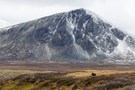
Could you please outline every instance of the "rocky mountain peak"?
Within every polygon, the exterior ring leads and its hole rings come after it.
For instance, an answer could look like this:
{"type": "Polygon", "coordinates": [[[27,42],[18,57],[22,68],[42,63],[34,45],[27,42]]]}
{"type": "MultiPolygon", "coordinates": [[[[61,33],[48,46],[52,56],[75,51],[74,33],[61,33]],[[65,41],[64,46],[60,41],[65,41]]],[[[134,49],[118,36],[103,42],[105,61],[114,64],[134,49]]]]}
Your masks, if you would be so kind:
{"type": "Polygon", "coordinates": [[[0,59],[15,59],[46,60],[54,60],[75,61],[80,61],[78,62],[89,61],[105,60],[109,61],[112,60],[131,59],[129,60],[134,59],[135,53],[134,54],[135,48],[135,40],[130,36],[118,29],[112,25],[106,22],[102,19],[92,12],[84,9],[78,9],[68,12],[60,13],[53,15],[45,17],[32,21],[12,26],[8,28],[3,28],[2,32],[0,32],[0,59]]]}

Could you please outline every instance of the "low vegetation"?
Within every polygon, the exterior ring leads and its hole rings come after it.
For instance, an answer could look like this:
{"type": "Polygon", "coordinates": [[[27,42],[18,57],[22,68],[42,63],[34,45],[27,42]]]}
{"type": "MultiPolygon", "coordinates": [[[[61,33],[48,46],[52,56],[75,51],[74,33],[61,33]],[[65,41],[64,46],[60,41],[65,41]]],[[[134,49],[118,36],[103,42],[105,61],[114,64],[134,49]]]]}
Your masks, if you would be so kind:
{"type": "Polygon", "coordinates": [[[134,72],[124,73],[106,74],[102,75],[97,75],[96,72],[90,73],[89,72],[89,76],[82,77],[70,76],[68,75],[71,74],[76,73],[76,74],[80,72],[74,72],[62,73],[58,72],[56,73],[37,73],[21,74],[10,78],[0,83],[0,90],[126,90],[125,88],[131,88],[127,90],[133,90],[135,90],[130,87],[135,85],[135,74],[134,72]]]}
{"type": "Polygon", "coordinates": [[[65,64],[57,63],[38,63],[40,64],[34,63],[27,63],[21,64],[14,62],[16,63],[7,63],[1,62],[0,65],[0,90],[135,90],[135,69],[134,65],[127,66],[125,65],[104,65],[84,64],[77,64],[63,63],[65,64]]]}

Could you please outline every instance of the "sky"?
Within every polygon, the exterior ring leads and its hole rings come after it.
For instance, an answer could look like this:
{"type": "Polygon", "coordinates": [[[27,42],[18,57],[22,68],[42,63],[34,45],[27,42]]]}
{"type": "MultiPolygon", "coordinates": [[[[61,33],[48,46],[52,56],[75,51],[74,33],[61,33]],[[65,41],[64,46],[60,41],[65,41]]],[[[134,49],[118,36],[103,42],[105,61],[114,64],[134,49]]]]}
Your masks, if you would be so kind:
{"type": "Polygon", "coordinates": [[[0,0],[0,26],[3,27],[12,25],[20,23],[25,22],[39,18],[57,13],[64,12],[66,12],[74,9],[81,8],[87,9],[95,13],[118,28],[123,31],[128,33],[132,35],[135,35],[135,0],[0,0]]]}

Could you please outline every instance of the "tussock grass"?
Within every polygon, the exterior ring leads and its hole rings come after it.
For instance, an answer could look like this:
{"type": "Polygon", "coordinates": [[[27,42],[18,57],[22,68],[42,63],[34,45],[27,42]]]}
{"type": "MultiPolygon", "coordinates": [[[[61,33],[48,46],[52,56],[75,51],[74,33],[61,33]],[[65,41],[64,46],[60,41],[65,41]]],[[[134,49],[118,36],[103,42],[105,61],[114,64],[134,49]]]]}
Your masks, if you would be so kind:
{"type": "MultiPolygon", "coordinates": [[[[132,70],[127,71],[113,70],[84,70],[82,71],[71,72],[63,73],[58,72],[56,73],[38,73],[30,71],[24,72],[26,71],[17,71],[13,72],[13,77],[11,77],[7,79],[4,81],[0,80],[2,82],[0,85],[0,90],[74,90],[78,89],[83,90],[113,90],[122,88],[127,87],[131,85],[135,85],[135,72],[132,70]],[[98,76],[93,76],[90,74],[94,73],[98,76]]],[[[2,72],[4,76],[2,77],[5,77],[5,75],[10,76],[12,72],[7,70],[8,71],[4,70],[6,71],[2,72]],[[4,74],[5,73],[7,74],[4,74]]]]}

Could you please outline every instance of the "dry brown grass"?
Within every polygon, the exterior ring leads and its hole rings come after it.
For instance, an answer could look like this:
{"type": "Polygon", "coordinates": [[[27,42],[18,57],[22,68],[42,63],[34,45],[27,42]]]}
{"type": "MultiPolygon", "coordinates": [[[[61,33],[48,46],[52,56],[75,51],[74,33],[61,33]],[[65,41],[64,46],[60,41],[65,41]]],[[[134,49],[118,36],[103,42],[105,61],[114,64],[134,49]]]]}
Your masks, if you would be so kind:
{"type": "Polygon", "coordinates": [[[34,88],[36,90],[57,90],[61,88],[61,89],[66,90],[75,90],[79,88],[81,89],[79,90],[99,90],[99,88],[102,90],[113,90],[117,89],[120,90],[135,90],[133,89],[128,89],[130,88],[134,88],[135,77],[135,67],[127,66],[119,66],[111,65],[113,66],[108,65],[106,66],[102,65],[96,66],[92,66],[88,64],[48,64],[42,63],[44,64],[28,64],[22,65],[14,64],[4,65],[0,65],[0,83],[1,81],[1,79],[9,79],[7,80],[14,82],[12,83],[8,82],[4,84],[1,84],[0,89],[1,90],[30,90],[27,88],[34,88]],[[14,81],[13,78],[19,76],[17,75],[22,75],[22,77],[14,81]],[[31,77],[24,77],[26,76],[21,74],[29,74],[27,75],[31,77]],[[92,77],[91,74],[94,73],[97,75],[92,77]],[[33,78],[33,74],[34,74],[36,78],[33,78]],[[108,89],[111,87],[110,86],[115,89],[108,89]],[[130,87],[131,83],[134,86],[130,87]],[[19,84],[21,84],[24,86],[19,86],[19,84]],[[12,89],[7,89],[8,88],[14,88],[12,89]],[[118,88],[122,88],[123,89],[118,89],[118,88]],[[5,89],[1,89],[1,88],[5,88],[5,89]],[[86,87],[86,89],[83,88],[86,87]],[[34,73],[39,73],[37,74],[34,73]]]}
{"type": "Polygon", "coordinates": [[[104,75],[116,74],[125,73],[135,73],[135,70],[82,70],[84,71],[73,72],[66,74],[66,77],[70,77],[69,76],[77,78],[82,77],[92,76],[91,75],[91,73],[95,73],[97,76],[104,75]]]}
{"type": "Polygon", "coordinates": [[[23,74],[11,79],[4,83],[0,85],[0,90],[78,90],[76,89],[83,90],[118,90],[135,90],[129,88],[135,88],[133,87],[129,87],[135,85],[135,73],[126,73],[107,75],[93,76],[82,78],[62,77],[67,73],[37,73],[35,74],[23,74]]]}
{"type": "Polygon", "coordinates": [[[28,74],[41,73],[52,73],[52,71],[41,71],[43,72],[39,71],[27,70],[8,70],[4,69],[6,70],[0,70],[0,83],[2,81],[6,81],[7,80],[15,77],[22,74],[28,74]]]}
{"type": "MultiPolygon", "coordinates": [[[[98,76],[103,75],[118,74],[123,73],[135,73],[135,70],[97,70],[99,69],[94,70],[90,69],[92,70],[87,70],[73,71],[67,73],[64,77],[72,77],[76,78],[85,77],[91,76],[92,73],[94,73],[98,76]]],[[[25,74],[40,73],[47,73],[58,72],[56,71],[37,71],[33,70],[35,71],[31,70],[0,70],[0,79],[4,77],[4,78],[9,77],[14,77],[21,74],[25,74]]]]}

